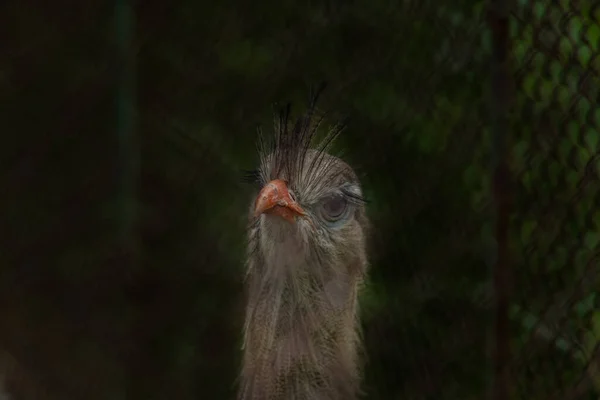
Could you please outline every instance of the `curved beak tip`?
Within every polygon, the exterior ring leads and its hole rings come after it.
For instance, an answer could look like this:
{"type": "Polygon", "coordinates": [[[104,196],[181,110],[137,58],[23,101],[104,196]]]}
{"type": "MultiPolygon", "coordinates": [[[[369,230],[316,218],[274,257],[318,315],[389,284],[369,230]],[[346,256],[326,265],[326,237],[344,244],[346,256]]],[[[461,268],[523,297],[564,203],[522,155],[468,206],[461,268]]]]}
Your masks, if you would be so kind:
{"type": "Polygon", "coordinates": [[[256,218],[262,214],[270,214],[277,215],[291,222],[294,222],[296,216],[301,216],[305,215],[304,211],[291,197],[286,182],[280,179],[277,179],[270,182],[262,188],[258,196],[255,203],[254,217],[256,218]]]}

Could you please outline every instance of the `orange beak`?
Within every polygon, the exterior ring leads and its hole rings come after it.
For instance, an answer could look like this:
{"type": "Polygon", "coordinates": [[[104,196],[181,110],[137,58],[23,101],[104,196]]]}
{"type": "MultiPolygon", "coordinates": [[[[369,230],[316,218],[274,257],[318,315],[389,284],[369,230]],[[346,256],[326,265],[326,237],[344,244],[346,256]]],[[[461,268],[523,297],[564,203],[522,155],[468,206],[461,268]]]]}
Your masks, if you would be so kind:
{"type": "Polygon", "coordinates": [[[305,214],[304,210],[291,197],[286,182],[280,179],[276,179],[266,184],[260,192],[256,200],[255,205],[254,217],[257,217],[262,214],[266,214],[277,215],[291,222],[295,222],[295,216],[304,216],[305,214]]]}

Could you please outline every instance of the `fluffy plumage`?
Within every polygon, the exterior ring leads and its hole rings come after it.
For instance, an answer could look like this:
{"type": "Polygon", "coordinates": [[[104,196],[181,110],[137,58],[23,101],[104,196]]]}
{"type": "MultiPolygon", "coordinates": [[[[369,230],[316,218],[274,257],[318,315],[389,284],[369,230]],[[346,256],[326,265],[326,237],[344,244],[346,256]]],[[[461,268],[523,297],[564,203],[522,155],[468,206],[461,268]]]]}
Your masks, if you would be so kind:
{"type": "Polygon", "coordinates": [[[315,149],[311,148],[322,117],[316,115],[316,94],[307,112],[292,126],[289,122],[289,107],[275,119],[275,139],[268,146],[261,134],[259,142],[260,167],[250,176],[262,187],[275,179],[284,179],[292,197],[307,214],[291,223],[276,215],[253,215],[251,206],[246,283],[248,297],[244,333],[243,360],[239,398],[245,400],[351,400],[356,398],[359,388],[358,348],[359,340],[357,295],[367,268],[365,245],[367,222],[360,185],[354,172],[346,163],[326,152],[340,130],[339,125],[332,129],[315,149]]]}

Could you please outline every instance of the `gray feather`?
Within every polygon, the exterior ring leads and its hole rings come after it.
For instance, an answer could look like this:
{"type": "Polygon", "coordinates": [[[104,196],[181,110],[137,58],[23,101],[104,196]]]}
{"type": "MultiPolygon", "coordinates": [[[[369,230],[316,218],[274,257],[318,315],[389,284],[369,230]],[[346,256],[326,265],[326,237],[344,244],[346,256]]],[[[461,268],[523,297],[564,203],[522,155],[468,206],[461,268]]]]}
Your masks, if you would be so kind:
{"type": "Polygon", "coordinates": [[[291,127],[288,121],[289,112],[276,119],[276,136],[273,144],[269,147],[261,137],[259,142],[260,164],[258,175],[261,186],[274,179],[285,179],[308,217],[292,224],[276,216],[264,215],[254,218],[251,212],[248,239],[248,260],[246,268],[247,305],[244,331],[243,358],[239,398],[245,400],[353,400],[358,395],[360,375],[358,357],[360,338],[358,318],[358,295],[367,267],[365,238],[368,225],[360,185],[354,172],[345,162],[325,152],[341,129],[335,127],[316,148],[311,148],[321,118],[316,118],[313,106],[291,127]],[[351,200],[351,215],[341,226],[329,226],[319,215],[318,209],[320,200],[334,192],[343,193],[351,200]]]}

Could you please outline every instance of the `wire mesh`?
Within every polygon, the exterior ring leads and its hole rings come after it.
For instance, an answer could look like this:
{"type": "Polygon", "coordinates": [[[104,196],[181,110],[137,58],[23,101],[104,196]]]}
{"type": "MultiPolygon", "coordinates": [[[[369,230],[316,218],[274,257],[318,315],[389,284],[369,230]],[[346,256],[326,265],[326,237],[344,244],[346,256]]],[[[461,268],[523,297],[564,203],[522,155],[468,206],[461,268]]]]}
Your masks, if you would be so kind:
{"type": "Polygon", "coordinates": [[[514,327],[512,342],[517,356],[514,361],[515,398],[585,399],[598,397],[597,348],[599,335],[598,290],[600,203],[598,179],[600,170],[598,89],[598,40],[600,36],[599,7],[589,2],[519,1],[512,10],[511,29],[513,43],[516,93],[511,114],[513,139],[512,166],[515,179],[514,195],[513,238],[515,261],[514,295],[510,312],[514,327]]]}
{"type": "Polygon", "coordinates": [[[495,103],[493,11],[487,1],[409,1],[302,4],[272,2],[260,10],[253,1],[212,7],[196,2],[136,4],[128,46],[118,47],[114,9],[81,5],[69,9],[69,16],[49,6],[32,11],[10,5],[13,21],[29,21],[30,27],[9,36],[12,59],[0,58],[0,83],[12,99],[0,111],[7,126],[28,134],[9,135],[20,150],[8,153],[9,144],[2,144],[3,185],[11,195],[0,197],[2,215],[1,288],[0,348],[2,371],[15,399],[193,398],[234,398],[241,327],[244,227],[251,190],[240,184],[243,169],[253,168],[256,122],[268,132],[272,102],[290,100],[300,113],[309,84],[326,79],[330,84],[320,107],[352,116],[338,146],[362,178],[373,224],[370,280],[362,296],[365,358],[364,387],[365,399],[480,399],[490,392],[494,373],[490,340],[497,297],[490,272],[500,257],[494,224],[497,211],[493,192],[494,116],[506,119],[509,178],[504,189],[510,211],[507,262],[511,271],[508,295],[509,336],[492,339],[510,347],[508,378],[500,381],[512,399],[591,399],[600,397],[600,315],[598,299],[600,247],[600,84],[600,5],[582,1],[520,0],[510,3],[506,104],[495,103]],[[134,125],[140,140],[133,141],[127,124],[121,125],[122,158],[118,159],[118,119],[115,112],[120,85],[132,102],[121,116],[134,125]],[[136,267],[120,253],[119,226],[140,244],[136,267]],[[131,62],[127,71],[113,66],[114,57],[131,62]],[[31,65],[43,66],[31,76],[31,65]]]}

